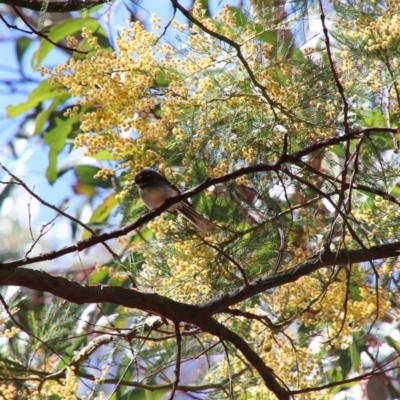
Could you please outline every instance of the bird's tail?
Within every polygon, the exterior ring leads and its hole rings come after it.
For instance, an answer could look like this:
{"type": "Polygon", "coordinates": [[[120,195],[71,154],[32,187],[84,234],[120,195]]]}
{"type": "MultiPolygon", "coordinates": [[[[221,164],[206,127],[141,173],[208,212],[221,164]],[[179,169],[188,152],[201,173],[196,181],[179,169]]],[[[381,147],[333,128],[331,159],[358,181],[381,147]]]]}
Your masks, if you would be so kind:
{"type": "Polygon", "coordinates": [[[200,230],[204,232],[208,232],[213,230],[216,227],[214,223],[199,214],[189,205],[185,203],[181,203],[182,207],[179,208],[179,212],[188,220],[193,224],[200,230]]]}

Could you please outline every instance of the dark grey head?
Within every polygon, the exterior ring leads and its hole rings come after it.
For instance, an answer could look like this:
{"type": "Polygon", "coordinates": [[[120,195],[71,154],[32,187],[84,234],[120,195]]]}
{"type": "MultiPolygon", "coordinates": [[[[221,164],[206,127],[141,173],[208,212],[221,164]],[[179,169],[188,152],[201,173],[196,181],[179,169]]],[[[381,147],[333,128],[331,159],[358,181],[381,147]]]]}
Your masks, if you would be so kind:
{"type": "Polygon", "coordinates": [[[135,184],[139,186],[139,188],[144,188],[144,187],[153,185],[158,183],[170,183],[164,177],[154,170],[150,168],[145,168],[141,170],[135,175],[134,181],[134,185],[135,184]]]}

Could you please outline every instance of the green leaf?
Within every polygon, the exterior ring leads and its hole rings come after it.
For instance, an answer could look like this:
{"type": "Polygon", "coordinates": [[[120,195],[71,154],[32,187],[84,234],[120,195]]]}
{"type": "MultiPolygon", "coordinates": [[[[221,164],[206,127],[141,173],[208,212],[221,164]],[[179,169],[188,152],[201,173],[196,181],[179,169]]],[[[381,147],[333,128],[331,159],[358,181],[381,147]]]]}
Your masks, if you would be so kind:
{"type": "Polygon", "coordinates": [[[397,198],[400,198],[400,184],[397,184],[396,182],[396,184],[390,192],[390,196],[391,195],[397,198]]]}
{"type": "Polygon", "coordinates": [[[52,85],[47,81],[42,81],[29,95],[26,101],[17,105],[7,107],[7,117],[11,118],[15,117],[38,106],[42,102],[49,99],[60,95],[64,96],[66,93],[61,85],[52,85]]]}
{"type": "Polygon", "coordinates": [[[98,193],[95,188],[91,185],[86,184],[81,182],[77,182],[73,187],[75,194],[78,194],[83,195],[90,198],[95,196],[98,193]]]}
{"type": "Polygon", "coordinates": [[[70,94],[64,93],[62,95],[55,97],[50,105],[44,110],[37,114],[35,126],[34,135],[37,135],[42,132],[44,126],[49,120],[50,116],[55,109],[61,104],[65,102],[66,100],[70,98],[70,94]]]}
{"type": "MultiPolygon", "coordinates": [[[[86,27],[89,31],[96,32],[106,37],[105,31],[98,22],[98,21],[92,18],[84,19],[78,19],[70,19],[46,28],[50,30],[48,34],[48,38],[54,42],[57,43],[63,39],[71,35],[81,31],[83,27],[86,27]]],[[[49,53],[55,46],[47,40],[43,38],[40,45],[32,60],[33,69],[39,67],[49,53]]]]}
{"type": "Polygon", "coordinates": [[[56,117],[54,123],[53,127],[47,131],[44,135],[44,140],[49,146],[49,163],[48,167],[46,171],[46,176],[50,184],[54,183],[57,177],[57,157],[60,152],[63,148],[69,133],[71,132],[73,123],[74,123],[73,119],[63,119],[60,117],[56,117]]]}
{"type": "Polygon", "coordinates": [[[241,27],[245,26],[248,22],[247,18],[246,17],[240,8],[229,6],[228,8],[235,17],[235,24],[237,27],[241,27]]]}
{"type": "Polygon", "coordinates": [[[338,362],[341,368],[343,378],[345,378],[351,370],[352,366],[351,358],[349,349],[347,349],[342,351],[340,356],[338,362]]]}
{"type": "Polygon", "coordinates": [[[82,166],[79,166],[75,167],[75,171],[78,177],[81,182],[91,186],[107,188],[112,188],[111,181],[109,178],[107,181],[105,181],[101,179],[95,179],[94,177],[100,170],[100,168],[92,166],[80,165],[82,166]]]}
{"type": "MultiPolygon", "coordinates": [[[[339,393],[340,392],[344,390],[350,389],[356,385],[358,383],[356,382],[348,382],[348,383],[336,386],[330,389],[330,393],[333,394],[339,393]]],[[[340,378],[339,377],[336,381],[336,382],[340,382],[340,380],[344,380],[340,378]]]]}
{"type": "Polygon", "coordinates": [[[355,371],[359,372],[360,368],[360,355],[362,350],[363,344],[363,342],[361,338],[362,333],[363,332],[359,331],[353,333],[353,341],[351,347],[351,356],[352,360],[353,368],[355,371]]]}
{"type": "MultiPolygon", "coordinates": [[[[135,389],[131,391],[130,390],[129,394],[124,394],[124,399],[129,400],[159,400],[165,396],[168,391],[164,390],[157,390],[153,392],[141,389],[135,389]]],[[[117,399],[117,397],[116,397],[112,399],[117,399]]]]}
{"type": "Polygon", "coordinates": [[[395,340],[390,336],[386,336],[385,338],[388,344],[398,353],[400,353],[400,342],[395,340]]]}
{"type": "MultiPolygon", "coordinates": [[[[89,225],[96,223],[104,222],[119,203],[116,199],[115,193],[113,193],[104,199],[103,203],[98,206],[94,211],[89,221],[89,225]]],[[[86,239],[92,235],[91,233],[85,230],[83,233],[82,239],[86,239]]]]}
{"type": "Polygon", "coordinates": [[[376,108],[368,112],[367,116],[364,117],[362,126],[363,125],[370,126],[375,126],[373,127],[380,126],[385,126],[385,119],[382,113],[379,109],[376,108]]]}
{"type": "Polygon", "coordinates": [[[330,149],[333,153],[340,157],[343,157],[345,154],[345,150],[344,152],[343,146],[339,145],[335,145],[330,148],[330,149]]]}
{"type": "Polygon", "coordinates": [[[105,150],[101,151],[92,156],[92,158],[93,158],[100,161],[110,161],[114,160],[114,159],[112,155],[109,151],[105,150]]]}
{"type": "Polygon", "coordinates": [[[98,222],[102,222],[106,220],[114,208],[119,204],[116,198],[115,192],[110,195],[104,199],[103,203],[96,208],[91,217],[89,221],[89,223],[98,222]]]}
{"type": "Polygon", "coordinates": [[[303,348],[307,347],[308,344],[311,336],[310,337],[310,333],[313,331],[310,328],[306,327],[306,326],[303,322],[298,329],[299,342],[299,346],[303,348]]]}
{"type": "Polygon", "coordinates": [[[259,34],[257,38],[262,41],[272,44],[276,44],[276,38],[277,36],[275,32],[271,31],[266,31],[264,26],[257,24],[250,24],[248,19],[246,15],[242,11],[242,10],[236,7],[228,7],[229,9],[235,17],[235,25],[238,27],[243,27],[247,25],[250,28],[256,33],[259,34]]]}
{"type": "Polygon", "coordinates": [[[265,31],[265,27],[257,24],[254,29],[254,31],[258,34],[257,39],[270,44],[271,44],[275,45],[277,36],[275,32],[271,31],[265,31]]]}
{"type": "Polygon", "coordinates": [[[101,9],[104,5],[103,4],[99,4],[99,5],[92,7],[88,8],[85,10],[79,11],[79,13],[83,19],[89,17],[89,15],[93,14],[101,10],[101,9]]]}
{"type": "Polygon", "coordinates": [[[330,379],[329,380],[333,382],[339,382],[343,380],[344,378],[342,371],[342,370],[341,370],[337,368],[326,371],[326,372],[328,379],[330,376],[330,379]]]}
{"type": "Polygon", "coordinates": [[[29,47],[32,42],[32,40],[26,37],[20,37],[20,38],[16,40],[16,48],[17,58],[20,65],[22,65],[22,60],[25,53],[29,47]]]}
{"type": "Polygon", "coordinates": [[[105,282],[108,281],[109,277],[109,275],[108,271],[102,271],[104,270],[97,271],[97,269],[95,269],[90,275],[88,278],[88,284],[97,284],[101,282],[105,282]]]}
{"type": "Polygon", "coordinates": [[[361,296],[361,292],[359,288],[357,286],[351,285],[349,287],[349,294],[351,299],[357,302],[359,302],[363,301],[363,297],[361,296]]]}

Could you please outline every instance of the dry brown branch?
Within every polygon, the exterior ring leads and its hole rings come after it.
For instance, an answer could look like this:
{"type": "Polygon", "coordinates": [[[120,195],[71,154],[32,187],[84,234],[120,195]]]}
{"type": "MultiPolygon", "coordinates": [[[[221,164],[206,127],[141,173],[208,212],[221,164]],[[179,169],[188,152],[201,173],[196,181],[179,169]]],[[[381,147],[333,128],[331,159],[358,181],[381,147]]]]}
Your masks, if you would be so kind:
{"type": "MultiPolygon", "coordinates": [[[[102,4],[110,2],[109,0],[49,0],[47,7],[47,12],[58,13],[66,13],[68,12],[85,10],[102,4]]],[[[0,0],[0,3],[16,7],[24,8],[39,12],[41,11],[42,7],[43,0],[0,0]]]]}

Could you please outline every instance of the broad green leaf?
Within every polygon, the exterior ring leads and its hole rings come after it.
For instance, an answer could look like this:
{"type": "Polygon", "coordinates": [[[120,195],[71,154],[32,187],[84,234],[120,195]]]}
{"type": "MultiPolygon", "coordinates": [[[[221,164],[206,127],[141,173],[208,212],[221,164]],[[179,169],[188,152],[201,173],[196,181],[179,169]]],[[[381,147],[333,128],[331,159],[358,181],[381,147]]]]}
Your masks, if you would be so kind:
{"type": "Polygon", "coordinates": [[[112,188],[111,182],[109,178],[106,182],[105,180],[100,179],[95,179],[94,177],[100,170],[100,168],[92,166],[82,165],[80,166],[75,167],[75,171],[78,177],[81,182],[95,187],[112,188]]]}
{"type": "Polygon", "coordinates": [[[70,94],[64,93],[63,94],[54,98],[52,102],[46,109],[42,111],[37,115],[34,133],[34,135],[37,135],[42,132],[44,126],[49,120],[49,118],[52,113],[57,107],[58,106],[63,103],[69,98],[70,98],[70,94]]]}
{"type": "Polygon", "coordinates": [[[311,329],[308,327],[303,323],[302,323],[298,329],[299,342],[299,346],[303,348],[304,348],[308,345],[310,338],[311,329]]]}
{"type": "Polygon", "coordinates": [[[15,117],[38,106],[42,102],[51,98],[58,96],[65,96],[65,91],[61,85],[52,85],[47,81],[41,81],[37,87],[30,93],[26,101],[17,105],[7,107],[7,117],[11,118],[15,117]]]}
{"type": "MultiPolygon", "coordinates": [[[[119,203],[116,199],[115,193],[111,193],[108,197],[104,199],[103,203],[98,206],[94,211],[90,219],[88,224],[104,222],[119,203]]],[[[91,233],[85,230],[83,233],[82,239],[85,239],[91,236],[91,233]]]]}
{"type": "Polygon", "coordinates": [[[400,342],[395,340],[390,336],[386,336],[386,338],[385,338],[388,344],[398,353],[400,353],[400,342]]]}
{"type": "Polygon", "coordinates": [[[90,276],[88,280],[88,284],[98,284],[98,283],[106,280],[107,279],[108,273],[105,271],[99,271],[101,272],[95,271],[90,276]]]}
{"type": "Polygon", "coordinates": [[[363,342],[361,338],[362,333],[363,332],[359,331],[353,333],[353,342],[351,346],[351,356],[352,360],[353,368],[355,371],[359,372],[360,368],[360,357],[361,351],[363,344],[363,342]]]}
{"type": "Polygon", "coordinates": [[[100,161],[111,161],[114,159],[112,155],[109,151],[105,150],[104,150],[102,151],[101,151],[92,156],[92,158],[93,158],[100,161]]]}
{"type": "Polygon", "coordinates": [[[340,157],[342,157],[346,154],[345,153],[343,146],[339,145],[335,145],[330,148],[330,149],[333,153],[340,157]]]}
{"type": "MultiPolygon", "coordinates": [[[[356,382],[350,382],[342,385],[334,386],[334,387],[330,389],[330,393],[333,394],[335,394],[347,389],[350,389],[358,383],[356,382]]],[[[343,379],[339,379],[335,381],[338,382],[343,379]]]]}
{"type": "Polygon", "coordinates": [[[88,18],[90,14],[91,15],[101,10],[102,6],[103,7],[105,6],[102,4],[96,6],[88,8],[85,10],[79,11],[79,13],[83,19],[88,18]]]}
{"type": "Polygon", "coordinates": [[[208,0],[200,0],[200,2],[202,6],[202,8],[205,12],[205,16],[209,18],[210,18],[211,15],[210,4],[208,0]]]}
{"type": "Polygon", "coordinates": [[[22,65],[22,60],[24,55],[26,51],[29,47],[32,42],[32,39],[25,37],[20,37],[20,38],[16,40],[16,48],[17,58],[20,65],[21,67],[22,65]]]}
{"type": "Polygon", "coordinates": [[[119,204],[116,198],[115,192],[110,195],[104,199],[103,203],[96,208],[91,217],[89,221],[89,223],[96,222],[101,222],[105,221],[115,207],[119,204]]]}
{"type": "MultiPolygon", "coordinates": [[[[129,397],[123,396],[128,400],[160,400],[160,399],[165,397],[166,393],[168,393],[168,391],[164,390],[159,390],[152,392],[140,389],[135,389],[130,392],[129,397]]],[[[113,398],[109,400],[116,400],[121,397],[113,397],[113,398]]]]}
{"type": "MultiPolygon", "coordinates": [[[[104,36],[106,36],[104,30],[101,26],[98,21],[92,18],[86,19],[71,19],[51,26],[46,28],[50,31],[47,37],[56,43],[65,38],[71,35],[81,31],[84,26],[90,31],[95,32],[99,32],[104,36]]],[[[54,47],[54,45],[47,40],[43,39],[42,38],[41,43],[32,60],[33,67],[36,68],[41,65],[45,58],[54,47]]]]}
{"type": "Polygon", "coordinates": [[[391,195],[397,198],[400,198],[400,184],[396,184],[390,192],[390,196],[391,195]]]}
{"type": "Polygon", "coordinates": [[[86,183],[79,182],[75,184],[74,184],[73,188],[75,193],[78,194],[80,194],[90,198],[96,195],[97,194],[97,190],[94,187],[94,186],[86,184],[86,183]]]}
{"type": "Polygon", "coordinates": [[[44,140],[49,146],[49,163],[48,167],[46,171],[46,176],[50,184],[54,183],[57,177],[57,157],[60,152],[63,148],[65,144],[67,138],[72,129],[74,121],[68,118],[64,119],[60,117],[56,117],[54,122],[54,126],[50,129],[44,134],[44,140]]]}
{"type": "Polygon", "coordinates": [[[327,377],[330,377],[330,381],[335,382],[339,382],[344,379],[343,373],[341,369],[337,368],[333,369],[326,371],[327,377]]]}
{"type": "Polygon", "coordinates": [[[363,301],[363,297],[361,296],[361,292],[359,288],[357,286],[351,285],[350,284],[349,290],[349,294],[351,299],[357,302],[359,302],[363,301]]]}
{"type": "Polygon", "coordinates": [[[344,379],[348,374],[350,371],[352,367],[351,355],[350,354],[350,350],[349,348],[342,351],[338,361],[340,366],[342,370],[342,375],[344,379]]]}

